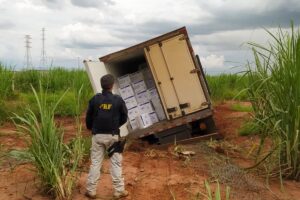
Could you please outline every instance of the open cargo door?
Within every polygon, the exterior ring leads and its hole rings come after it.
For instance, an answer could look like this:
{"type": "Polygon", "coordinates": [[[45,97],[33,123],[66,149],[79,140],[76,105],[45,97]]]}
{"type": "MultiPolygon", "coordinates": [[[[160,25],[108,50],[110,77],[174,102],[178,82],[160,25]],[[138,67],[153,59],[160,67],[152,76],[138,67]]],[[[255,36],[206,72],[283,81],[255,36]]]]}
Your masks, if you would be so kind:
{"type": "MultiPolygon", "coordinates": [[[[100,84],[100,78],[104,75],[108,73],[106,69],[106,67],[104,63],[102,62],[96,61],[98,62],[92,61],[84,61],[85,68],[87,72],[95,94],[97,93],[101,93],[102,91],[100,84]]],[[[121,136],[125,136],[128,135],[127,123],[120,127],[120,130],[121,136]]],[[[117,91],[113,91],[114,93],[117,91]]]]}
{"type": "Polygon", "coordinates": [[[171,117],[175,118],[207,108],[207,101],[202,87],[199,78],[195,65],[186,40],[186,37],[182,34],[149,46],[144,49],[149,64],[154,76],[156,76],[157,84],[161,95],[166,106],[166,111],[171,117]]]}
{"type": "Polygon", "coordinates": [[[100,79],[103,75],[107,74],[107,71],[105,67],[104,63],[97,61],[99,62],[91,61],[84,61],[85,68],[89,77],[93,90],[95,94],[98,93],[102,92],[102,90],[100,84],[100,79]]]}

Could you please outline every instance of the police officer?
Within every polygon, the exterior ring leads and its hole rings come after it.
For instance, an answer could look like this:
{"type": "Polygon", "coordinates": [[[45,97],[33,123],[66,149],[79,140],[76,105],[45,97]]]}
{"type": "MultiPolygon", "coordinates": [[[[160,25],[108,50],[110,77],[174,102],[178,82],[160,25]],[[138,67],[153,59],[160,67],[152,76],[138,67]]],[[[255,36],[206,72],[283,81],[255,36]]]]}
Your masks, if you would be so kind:
{"type": "MultiPolygon", "coordinates": [[[[96,192],[97,184],[100,177],[100,170],[106,151],[111,145],[119,140],[120,131],[119,129],[127,120],[127,110],[125,103],[121,97],[112,93],[112,89],[114,84],[114,77],[109,74],[102,76],[101,81],[102,93],[97,94],[92,98],[90,99],[86,116],[86,125],[88,129],[92,131],[91,163],[90,169],[87,180],[87,191],[85,195],[92,199],[97,199],[96,192]]],[[[119,198],[127,196],[128,194],[124,187],[124,179],[122,175],[122,153],[115,153],[110,157],[111,165],[110,171],[114,190],[114,197],[119,198]]]]}

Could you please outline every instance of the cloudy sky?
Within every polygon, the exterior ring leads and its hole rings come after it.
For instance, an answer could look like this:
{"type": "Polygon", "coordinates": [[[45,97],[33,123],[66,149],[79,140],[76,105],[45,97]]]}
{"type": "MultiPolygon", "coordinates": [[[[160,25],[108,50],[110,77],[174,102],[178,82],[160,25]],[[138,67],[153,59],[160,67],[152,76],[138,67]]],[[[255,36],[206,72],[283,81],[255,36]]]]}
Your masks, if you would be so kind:
{"type": "Polygon", "coordinates": [[[279,25],[283,28],[288,28],[292,18],[298,27],[300,19],[300,0],[294,0],[195,0],[153,0],[149,1],[137,0],[13,0],[0,0],[0,62],[10,66],[20,68],[24,66],[25,46],[23,37],[27,34],[31,35],[31,54],[33,66],[39,65],[41,56],[41,30],[44,26],[46,30],[46,48],[47,62],[56,66],[77,67],[79,58],[82,67],[82,59],[89,59],[95,60],[99,57],[184,26],[187,27],[195,52],[199,54],[203,65],[208,73],[217,73],[234,71],[236,66],[243,66],[247,60],[251,60],[251,53],[247,42],[252,41],[263,43],[268,42],[269,37],[263,27],[274,32],[279,25]]]}

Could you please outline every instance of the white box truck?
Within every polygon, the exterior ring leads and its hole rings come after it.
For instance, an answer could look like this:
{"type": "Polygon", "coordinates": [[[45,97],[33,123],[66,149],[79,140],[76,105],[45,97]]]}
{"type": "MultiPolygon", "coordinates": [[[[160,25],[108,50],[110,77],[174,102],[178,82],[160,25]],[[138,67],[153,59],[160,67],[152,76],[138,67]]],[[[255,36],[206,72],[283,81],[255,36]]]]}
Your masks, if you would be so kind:
{"type": "MultiPolygon", "coordinates": [[[[161,107],[160,112],[165,114],[166,118],[146,128],[133,130],[128,129],[128,125],[121,128],[121,134],[125,134],[129,133],[133,137],[146,139],[151,142],[160,144],[183,140],[189,140],[193,137],[203,137],[218,136],[212,116],[213,112],[209,94],[209,90],[199,58],[195,55],[190,42],[186,28],[184,27],[173,31],[125,49],[100,57],[98,62],[84,60],[85,66],[95,93],[101,92],[99,81],[101,76],[105,74],[110,73],[117,77],[125,77],[147,67],[154,81],[153,85],[156,89],[159,97],[157,100],[161,107]]],[[[118,86],[113,90],[118,91],[118,86]]]]}

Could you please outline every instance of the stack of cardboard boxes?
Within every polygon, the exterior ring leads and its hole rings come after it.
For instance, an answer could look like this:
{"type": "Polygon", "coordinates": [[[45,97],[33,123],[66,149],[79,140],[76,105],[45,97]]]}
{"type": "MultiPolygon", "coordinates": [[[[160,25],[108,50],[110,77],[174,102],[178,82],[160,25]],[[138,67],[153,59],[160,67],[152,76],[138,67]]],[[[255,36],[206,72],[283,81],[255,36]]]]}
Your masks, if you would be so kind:
{"type": "Polygon", "coordinates": [[[125,75],[118,78],[119,90],[120,95],[124,99],[126,106],[128,110],[128,114],[130,129],[132,130],[145,128],[166,118],[161,103],[159,96],[155,87],[154,81],[151,74],[150,70],[146,68],[138,71],[132,74],[125,75]]]}

